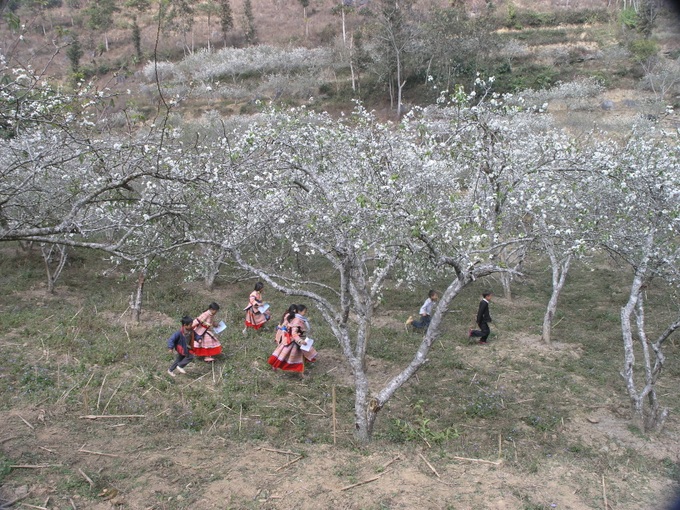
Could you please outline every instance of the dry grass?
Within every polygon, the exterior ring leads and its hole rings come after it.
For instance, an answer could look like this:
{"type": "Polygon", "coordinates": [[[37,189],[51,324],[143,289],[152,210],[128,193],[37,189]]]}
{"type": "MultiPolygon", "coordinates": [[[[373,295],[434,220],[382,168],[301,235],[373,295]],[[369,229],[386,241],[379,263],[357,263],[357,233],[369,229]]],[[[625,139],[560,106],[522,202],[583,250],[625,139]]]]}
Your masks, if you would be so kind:
{"type": "MultiPolygon", "coordinates": [[[[480,282],[457,300],[426,366],[400,390],[379,416],[372,445],[362,448],[353,441],[353,396],[351,375],[327,329],[312,315],[321,357],[305,382],[267,369],[266,359],[273,348],[272,330],[243,337],[240,331],[242,307],[253,281],[221,279],[213,292],[160,275],[149,281],[142,325],[132,325],[124,311],[135,280],[122,272],[103,276],[100,262],[87,253],[69,268],[54,297],[44,294],[39,258],[8,252],[3,253],[0,305],[0,355],[8,362],[0,368],[0,502],[24,496],[24,503],[50,508],[109,508],[110,503],[131,509],[291,508],[320,509],[339,505],[349,508],[411,508],[414,500],[424,509],[457,508],[602,508],[602,479],[610,506],[619,509],[649,508],[669,495],[679,476],[680,429],[673,413],[664,431],[653,437],[630,426],[624,389],[617,374],[622,358],[617,319],[627,280],[626,272],[607,263],[575,269],[559,308],[553,346],[542,345],[537,337],[549,279],[538,260],[528,266],[525,281],[516,285],[513,303],[498,299],[493,303],[494,333],[489,346],[468,345],[464,333],[476,306],[478,290],[495,282],[480,282]],[[221,317],[230,325],[223,339],[228,352],[213,365],[195,361],[187,375],[171,379],[164,373],[171,360],[163,344],[181,314],[200,312],[212,299],[222,303],[221,317]],[[337,433],[334,440],[331,417],[333,388],[336,394],[337,433]],[[114,415],[120,417],[98,420],[82,419],[89,415],[114,415]]],[[[402,320],[419,305],[426,288],[411,294],[397,289],[386,292],[371,339],[368,364],[374,388],[409,361],[420,338],[402,332],[402,320]]],[[[668,365],[661,384],[664,403],[675,410],[680,402],[672,389],[680,379],[675,342],[667,346],[668,365]]],[[[663,289],[650,289],[650,325],[660,328],[664,321],[663,289]]],[[[266,296],[276,311],[286,306],[277,295],[266,296]]]]}

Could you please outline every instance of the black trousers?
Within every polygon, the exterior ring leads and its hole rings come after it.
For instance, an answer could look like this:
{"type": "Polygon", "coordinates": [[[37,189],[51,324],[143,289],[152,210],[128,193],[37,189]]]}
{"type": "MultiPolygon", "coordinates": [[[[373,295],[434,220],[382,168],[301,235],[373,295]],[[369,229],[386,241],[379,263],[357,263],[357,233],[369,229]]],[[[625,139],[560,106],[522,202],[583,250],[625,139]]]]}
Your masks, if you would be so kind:
{"type": "Polygon", "coordinates": [[[174,371],[178,367],[183,368],[189,364],[190,362],[194,360],[194,355],[189,353],[186,355],[184,355],[177,353],[174,363],[170,366],[169,370],[174,371]]]}
{"type": "Polygon", "coordinates": [[[486,342],[488,337],[490,333],[490,328],[487,322],[483,322],[479,324],[480,330],[474,330],[470,333],[472,337],[480,337],[480,341],[486,342]]]}
{"type": "Polygon", "coordinates": [[[424,316],[420,316],[422,317],[418,320],[411,323],[411,326],[417,329],[427,329],[429,326],[431,320],[431,316],[430,315],[426,315],[424,316]]]}

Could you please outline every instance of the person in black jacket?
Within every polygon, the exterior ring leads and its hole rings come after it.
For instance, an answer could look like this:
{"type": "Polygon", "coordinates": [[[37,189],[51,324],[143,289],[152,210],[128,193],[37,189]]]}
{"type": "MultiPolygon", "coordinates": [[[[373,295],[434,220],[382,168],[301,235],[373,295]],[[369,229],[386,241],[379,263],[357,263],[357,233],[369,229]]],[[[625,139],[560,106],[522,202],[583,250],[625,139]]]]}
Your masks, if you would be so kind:
{"type": "Polygon", "coordinates": [[[477,314],[476,321],[479,327],[479,330],[473,330],[471,327],[468,331],[468,337],[480,337],[479,344],[486,344],[490,332],[490,328],[488,323],[492,322],[489,310],[489,305],[493,295],[492,291],[484,291],[482,294],[482,299],[480,302],[477,314]]]}

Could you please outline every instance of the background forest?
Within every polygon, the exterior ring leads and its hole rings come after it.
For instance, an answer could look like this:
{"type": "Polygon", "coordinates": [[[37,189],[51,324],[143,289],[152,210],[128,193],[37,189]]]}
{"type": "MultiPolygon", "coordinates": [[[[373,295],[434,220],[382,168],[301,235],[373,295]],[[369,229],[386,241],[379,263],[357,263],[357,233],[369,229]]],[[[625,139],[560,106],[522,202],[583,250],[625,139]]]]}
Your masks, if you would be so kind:
{"type": "Polygon", "coordinates": [[[679,480],[677,331],[680,327],[680,159],[677,108],[680,75],[678,23],[670,4],[659,2],[344,2],[138,2],[4,2],[0,81],[0,318],[3,365],[0,369],[0,507],[67,508],[520,508],[664,508],[679,480]],[[259,279],[276,317],[293,302],[308,304],[320,358],[303,381],[268,369],[275,327],[242,334],[243,306],[259,279]],[[186,374],[170,379],[165,341],[185,314],[196,316],[213,300],[221,304],[223,354],[214,364],[196,360],[186,374]],[[468,340],[480,293],[493,288],[491,343],[482,347],[468,340]],[[403,328],[432,287],[442,296],[425,335],[403,328]]]}

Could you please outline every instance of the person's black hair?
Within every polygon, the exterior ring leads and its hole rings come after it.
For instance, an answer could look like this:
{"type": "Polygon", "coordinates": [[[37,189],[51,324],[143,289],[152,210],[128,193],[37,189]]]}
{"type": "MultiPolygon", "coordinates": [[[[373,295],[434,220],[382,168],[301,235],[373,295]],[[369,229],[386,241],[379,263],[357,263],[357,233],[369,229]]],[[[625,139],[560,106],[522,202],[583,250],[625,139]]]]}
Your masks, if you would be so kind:
{"type": "Polygon", "coordinates": [[[486,297],[493,295],[493,292],[489,290],[485,290],[482,294],[483,299],[484,298],[488,298],[486,297]]]}
{"type": "Polygon", "coordinates": [[[261,282],[257,282],[254,287],[254,290],[259,292],[260,291],[264,288],[264,284],[261,282]]]}
{"type": "Polygon", "coordinates": [[[188,316],[183,316],[181,319],[181,324],[184,326],[190,325],[192,324],[194,320],[192,317],[188,316]]]}
{"type": "Polygon", "coordinates": [[[434,290],[430,290],[429,289],[428,296],[430,299],[434,297],[437,293],[438,292],[434,290]]]}
{"type": "Polygon", "coordinates": [[[292,303],[283,315],[280,324],[282,324],[286,320],[290,322],[295,316],[295,314],[299,311],[298,309],[298,305],[292,303]]]}
{"type": "Polygon", "coordinates": [[[306,310],[308,310],[307,309],[306,305],[300,304],[298,304],[297,307],[297,312],[300,313],[306,310]]]}
{"type": "Polygon", "coordinates": [[[213,310],[218,311],[220,308],[219,304],[215,303],[217,302],[212,302],[208,307],[209,310],[213,310]]]}

